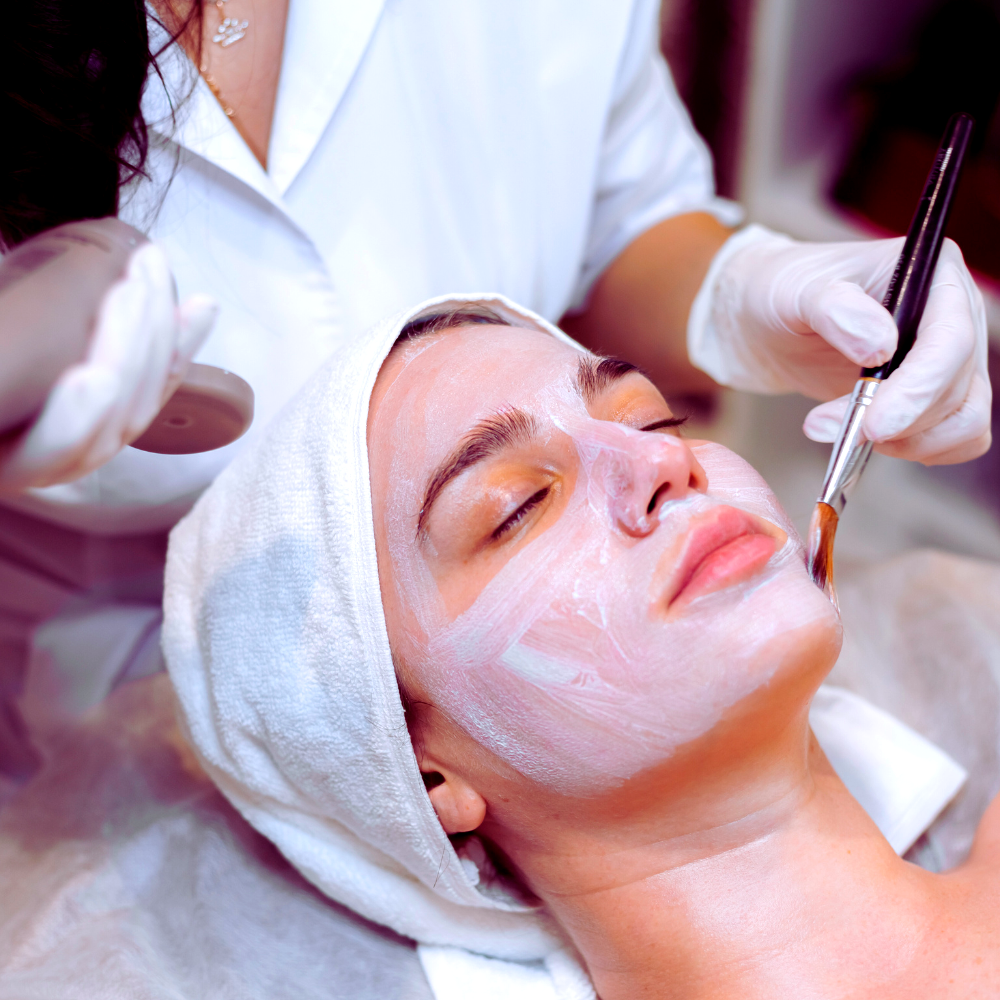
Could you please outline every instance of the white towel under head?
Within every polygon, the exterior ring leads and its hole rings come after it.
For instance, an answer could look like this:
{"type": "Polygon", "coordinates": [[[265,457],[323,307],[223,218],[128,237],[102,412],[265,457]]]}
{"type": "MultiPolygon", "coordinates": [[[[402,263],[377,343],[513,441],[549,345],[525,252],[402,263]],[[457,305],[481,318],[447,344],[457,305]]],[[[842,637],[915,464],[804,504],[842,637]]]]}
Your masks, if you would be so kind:
{"type": "MultiPolygon", "coordinates": [[[[271,840],[303,875],[331,898],[419,943],[425,972],[438,999],[514,995],[555,1000],[582,1000],[594,995],[587,978],[545,916],[497,889],[495,880],[477,878],[474,861],[459,858],[431,808],[407,733],[382,613],[372,521],[366,436],[369,399],[378,370],[403,326],[417,315],[473,302],[487,305],[517,325],[533,327],[573,344],[561,331],[499,295],[465,295],[434,298],[381,324],[367,335],[339,349],[277,418],[262,439],[227,468],[172,534],[166,576],[164,650],[187,732],[207,772],[250,823],[271,840]]],[[[854,794],[874,774],[872,801],[879,802],[883,762],[852,743],[854,794]]],[[[887,771],[897,783],[907,775],[919,785],[927,765],[927,746],[906,746],[887,771]]],[[[846,703],[834,697],[817,707],[826,722],[826,744],[846,703]]],[[[845,731],[857,730],[851,701],[845,731]]],[[[897,816],[875,818],[892,826],[897,816]]],[[[905,795],[889,802],[891,813],[905,795]]]]}
{"type": "Polygon", "coordinates": [[[897,853],[903,855],[930,825],[967,780],[967,772],[944,751],[888,713],[846,689],[825,685],[817,692],[810,710],[810,722],[813,732],[838,775],[851,793],[868,813],[897,853]]]}

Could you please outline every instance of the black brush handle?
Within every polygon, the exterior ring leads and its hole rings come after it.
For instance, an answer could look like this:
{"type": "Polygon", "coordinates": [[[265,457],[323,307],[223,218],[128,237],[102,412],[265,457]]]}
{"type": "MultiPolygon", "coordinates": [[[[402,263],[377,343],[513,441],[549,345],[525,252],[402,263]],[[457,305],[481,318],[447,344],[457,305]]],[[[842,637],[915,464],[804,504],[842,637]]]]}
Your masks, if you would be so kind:
{"type": "Polygon", "coordinates": [[[926,303],[958,184],[961,171],[975,125],[974,119],[967,113],[957,113],[950,119],[909,228],[904,246],[882,303],[892,316],[898,328],[898,345],[893,357],[881,366],[862,369],[861,376],[865,378],[885,379],[897,369],[913,346],[926,303]]]}

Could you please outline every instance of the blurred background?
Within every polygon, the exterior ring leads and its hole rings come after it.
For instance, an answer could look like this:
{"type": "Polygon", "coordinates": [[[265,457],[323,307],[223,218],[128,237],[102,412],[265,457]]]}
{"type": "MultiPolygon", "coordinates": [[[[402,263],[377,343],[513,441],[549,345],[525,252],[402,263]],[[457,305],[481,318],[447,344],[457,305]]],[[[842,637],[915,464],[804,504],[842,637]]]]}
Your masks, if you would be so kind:
{"type": "MultiPolygon", "coordinates": [[[[984,293],[990,325],[992,381],[1000,385],[1000,0],[663,0],[662,47],[697,128],[713,150],[719,193],[740,200],[752,220],[807,240],[853,239],[905,233],[948,117],[958,109],[972,113],[979,124],[947,234],[958,242],[984,293]]],[[[985,457],[965,465],[927,468],[875,455],[841,522],[836,542],[839,566],[864,558],[886,558],[907,549],[927,546],[1000,561],[1000,452],[995,446],[985,457]]],[[[830,448],[807,441],[800,426],[812,403],[799,397],[753,397],[725,390],[715,402],[678,402],[693,412],[693,432],[722,441],[760,468],[803,533],[822,481],[830,448]]],[[[994,436],[1000,431],[1000,406],[993,402],[994,436]]]]}

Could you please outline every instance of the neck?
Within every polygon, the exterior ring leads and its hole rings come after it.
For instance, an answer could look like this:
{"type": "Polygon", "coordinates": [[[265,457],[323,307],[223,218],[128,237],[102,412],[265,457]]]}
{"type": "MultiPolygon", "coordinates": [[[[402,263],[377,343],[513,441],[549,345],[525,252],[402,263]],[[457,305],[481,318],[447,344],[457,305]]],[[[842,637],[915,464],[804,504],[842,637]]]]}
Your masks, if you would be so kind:
{"type": "Polygon", "coordinates": [[[653,826],[616,818],[617,828],[640,832],[632,840],[589,833],[560,838],[561,849],[521,850],[516,862],[582,954],[602,1000],[684,996],[690,998],[873,997],[904,975],[918,956],[934,916],[926,874],[900,860],[837,777],[802,722],[801,733],[789,733],[790,742],[800,741],[799,751],[734,766],[737,794],[723,798],[739,808],[699,824],[676,810],[653,826]]]}

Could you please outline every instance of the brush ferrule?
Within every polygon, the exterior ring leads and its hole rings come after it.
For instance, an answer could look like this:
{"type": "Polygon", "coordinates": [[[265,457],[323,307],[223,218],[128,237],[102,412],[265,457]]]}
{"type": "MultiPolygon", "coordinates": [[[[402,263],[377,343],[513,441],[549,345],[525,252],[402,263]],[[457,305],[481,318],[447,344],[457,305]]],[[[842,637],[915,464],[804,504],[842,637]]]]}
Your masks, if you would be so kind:
{"type": "Polygon", "coordinates": [[[862,378],[855,385],[849,406],[841,425],[831,454],[822,492],[817,500],[831,506],[839,516],[842,512],[850,493],[862,474],[871,452],[872,444],[864,437],[862,429],[866,408],[870,405],[881,383],[877,378],[862,378]]]}

